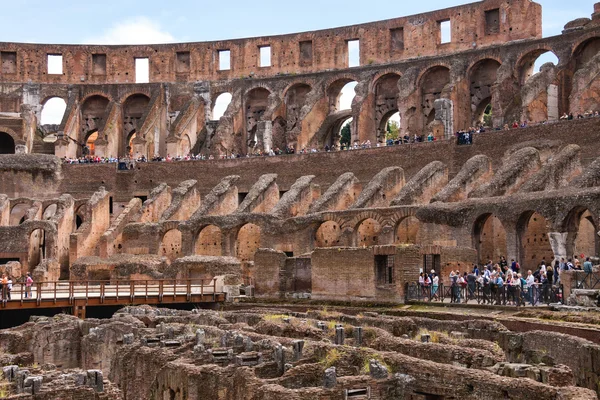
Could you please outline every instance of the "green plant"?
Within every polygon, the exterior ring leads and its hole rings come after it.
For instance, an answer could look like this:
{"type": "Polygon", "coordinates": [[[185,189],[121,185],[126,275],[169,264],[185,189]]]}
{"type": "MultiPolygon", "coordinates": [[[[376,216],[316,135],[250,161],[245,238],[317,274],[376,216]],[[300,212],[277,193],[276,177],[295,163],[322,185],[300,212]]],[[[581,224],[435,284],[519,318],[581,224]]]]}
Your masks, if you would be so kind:
{"type": "Polygon", "coordinates": [[[331,348],[326,353],[324,358],[318,362],[326,368],[329,368],[335,365],[339,360],[342,356],[343,354],[341,351],[336,348],[331,348]]]}

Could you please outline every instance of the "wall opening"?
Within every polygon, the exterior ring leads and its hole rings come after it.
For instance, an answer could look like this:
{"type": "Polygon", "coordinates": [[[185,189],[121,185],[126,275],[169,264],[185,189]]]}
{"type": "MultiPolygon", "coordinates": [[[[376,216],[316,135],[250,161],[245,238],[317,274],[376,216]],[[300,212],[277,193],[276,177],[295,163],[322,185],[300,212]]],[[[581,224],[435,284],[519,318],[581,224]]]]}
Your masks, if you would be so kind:
{"type": "Polygon", "coordinates": [[[353,40],[348,40],[347,43],[348,65],[351,69],[353,67],[357,67],[361,65],[360,60],[360,42],[357,38],[353,40]]]}
{"type": "Polygon", "coordinates": [[[530,212],[522,215],[517,225],[517,230],[520,241],[520,255],[522,268],[535,270],[542,260],[547,265],[554,260],[554,254],[550,245],[548,233],[549,222],[543,216],[535,212],[530,212]]]}
{"type": "Polygon", "coordinates": [[[270,67],[271,65],[271,46],[260,46],[259,49],[259,66],[262,67],[270,67]]]}
{"type": "Polygon", "coordinates": [[[452,38],[451,31],[451,21],[449,20],[438,21],[440,38],[440,43],[443,44],[450,43],[452,38]]]}
{"type": "Polygon", "coordinates": [[[228,107],[232,100],[232,93],[222,93],[216,98],[212,112],[212,120],[219,120],[226,112],[228,107]]]}
{"type": "Polygon", "coordinates": [[[320,225],[316,232],[315,237],[315,248],[325,248],[339,246],[339,241],[341,234],[341,228],[336,222],[332,221],[327,221],[320,225]]]}
{"type": "Polygon", "coordinates": [[[162,238],[159,251],[159,255],[167,258],[172,261],[179,257],[181,252],[182,234],[178,229],[170,229],[162,238]]]}
{"type": "Polygon", "coordinates": [[[60,125],[64,116],[66,109],[67,105],[65,100],[61,98],[57,97],[53,97],[46,101],[43,106],[41,113],[40,122],[41,125],[60,125]]]}
{"type": "Polygon", "coordinates": [[[391,285],[395,283],[394,274],[394,255],[375,255],[376,280],[378,285],[391,285]]]}
{"type": "Polygon", "coordinates": [[[396,244],[417,244],[417,238],[420,225],[420,221],[416,217],[410,216],[409,217],[402,219],[398,224],[396,228],[395,241],[396,244]]]}
{"type": "Polygon", "coordinates": [[[176,73],[187,73],[190,71],[191,67],[191,58],[189,50],[184,52],[177,52],[176,55],[176,73]]]}
{"type": "Polygon", "coordinates": [[[84,151],[85,154],[87,151],[87,155],[91,155],[91,156],[95,155],[95,142],[98,138],[98,131],[94,131],[90,133],[89,133],[87,138],[86,141],[86,148],[84,151]]]}
{"type": "Polygon", "coordinates": [[[15,144],[14,140],[10,134],[4,132],[0,132],[0,154],[14,154],[15,152],[15,144]]]}
{"type": "Polygon", "coordinates": [[[45,259],[46,259],[46,237],[44,229],[36,229],[30,234],[29,251],[28,264],[31,271],[45,259]]]}
{"type": "Polygon", "coordinates": [[[222,241],[221,236],[221,231],[218,227],[213,225],[209,225],[202,229],[198,235],[195,245],[194,255],[215,256],[222,256],[222,249],[221,245],[222,241]]]}
{"type": "Polygon", "coordinates": [[[379,244],[379,237],[382,228],[379,222],[371,218],[368,218],[359,224],[356,230],[356,243],[357,247],[367,247],[377,245],[379,244]]]}
{"type": "Polygon", "coordinates": [[[501,221],[495,215],[487,214],[478,218],[475,223],[473,233],[474,246],[477,251],[479,263],[484,264],[489,261],[498,262],[502,256],[506,257],[507,251],[506,231],[501,221]]]}
{"type": "Polygon", "coordinates": [[[404,27],[390,29],[390,54],[401,53],[404,49],[404,27]]]}
{"type": "Polygon", "coordinates": [[[550,63],[556,66],[560,61],[554,52],[542,49],[531,52],[524,56],[520,62],[520,80],[522,85],[525,85],[531,78],[540,73],[544,65],[550,63]]]}
{"type": "Polygon", "coordinates": [[[230,50],[219,50],[218,52],[219,70],[221,71],[230,70],[231,68],[231,55],[230,50]]]}
{"type": "Polygon", "coordinates": [[[239,230],[236,243],[237,251],[237,257],[243,261],[252,261],[256,252],[260,246],[261,230],[259,226],[250,223],[245,225],[239,230]]]}
{"type": "Polygon", "coordinates": [[[107,69],[107,58],[106,54],[92,54],[92,74],[95,75],[106,75],[107,69]]]}
{"type": "Polygon", "coordinates": [[[500,10],[498,9],[491,10],[485,11],[485,34],[488,35],[498,34],[500,30],[500,10]]]}
{"type": "Polygon", "coordinates": [[[135,83],[141,84],[142,83],[149,83],[150,79],[149,68],[150,68],[149,63],[149,58],[135,58],[135,83]]]}
{"type": "Polygon", "coordinates": [[[356,95],[355,89],[357,85],[357,81],[351,81],[344,85],[339,93],[337,105],[337,111],[348,110],[352,108],[352,103],[356,95]]]}
{"type": "Polygon", "coordinates": [[[25,220],[27,210],[30,208],[30,205],[26,203],[21,203],[14,205],[10,212],[9,225],[12,226],[16,226],[22,224],[25,220]]]}
{"type": "Polygon", "coordinates": [[[48,54],[47,57],[47,72],[48,74],[57,75],[62,75],[63,73],[63,56],[60,54],[48,54]]]}
{"type": "Polygon", "coordinates": [[[17,71],[17,52],[8,52],[2,51],[0,54],[0,64],[1,62],[0,70],[2,74],[15,74],[17,71]]]}
{"type": "Polygon", "coordinates": [[[312,41],[302,41],[299,43],[300,59],[299,63],[301,67],[312,66],[313,62],[313,45],[312,41]]]}

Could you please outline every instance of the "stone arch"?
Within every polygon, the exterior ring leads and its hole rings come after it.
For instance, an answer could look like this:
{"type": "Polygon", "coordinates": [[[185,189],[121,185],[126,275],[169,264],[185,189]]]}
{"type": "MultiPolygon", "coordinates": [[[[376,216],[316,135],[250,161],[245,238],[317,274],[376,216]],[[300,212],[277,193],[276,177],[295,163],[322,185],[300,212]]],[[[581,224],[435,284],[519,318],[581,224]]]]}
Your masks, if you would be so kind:
{"type": "Polygon", "coordinates": [[[383,226],[384,225],[375,219],[371,218],[367,218],[360,221],[356,226],[354,232],[354,242],[356,245],[356,247],[366,247],[378,245],[380,241],[380,235],[382,232],[383,226]]]}
{"type": "Polygon", "coordinates": [[[315,248],[322,248],[335,247],[340,245],[340,239],[342,235],[342,228],[337,222],[333,221],[325,221],[319,225],[315,232],[314,245],[315,248]]]}
{"type": "Polygon", "coordinates": [[[16,144],[14,139],[13,136],[8,133],[1,130],[0,131],[0,154],[15,154],[16,150],[16,144]]]}
{"type": "Polygon", "coordinates": [[[533,210],[529,210],[522,213],[517,222],[517,235],[520,263],[522,267],[522,271],[528,269],[535,270],[543,259],[547,264],[554,260],[554,254],[551,247],[548,233],[551,225],[545,217],[539,213],[533,210]]]}
{"type": "Polygon", "coordinates": [[[130,97],[138,95],[144,96],[148,98],[149,99],[152,97],[149,89],[146,89],[142,87],[137,87],[133,90],[130,90],[124,93],[120,96],[119,101],[120,104],[124,104],[130,97]]]}
{"type": "Polygon", "coordinates": [[[67,104],[66,100],[62,96],[53,96],[46,97],[41,104],[42,108],[40,114],[40,125],[60,125],[64,118],[66,112],[67,104]]]}
{"type": "Polygon", "coordinates": [[[228,108],[232,101],[233,97],[232,93],[228,91],[223,91],[225,92],[216,93],[212,101],[213,106],[211,112],[211,120],[220,120],[221,117],[224,116],[228,108]]]}
{"type": "Polygon", "coordinates": [[[181,256],[182,240],[182,234],[180,230],[176,228],[166,230],[162,237],[159,249],[159,255],[167,258],[171,261],[175,260],[181,256]]]}
{"type": "Polygon", "coordinates": [[[58,204],[56,203],[50,203],[44,210],[42,214],[42,220],[49,220],[53,218],[56,213],[58,209],[58,204]]]}
{"type": "Polygon", "coordinates": [[[583,255],[586,257],[597,257],[600,253],[599,249],[600,245],[598,235],[598,223],[597,218],[586,206],[577,206],[569,211],[562,223],[562,232],[567,232],[566,245],[566,249],[567,255],[583,255]]]}
{"type": "Polygon", "coordinates": [[[269,97],[272,92],[263,87],[256,87],[246,92],[245,98],[245,109],[246,131],[246,143],[249,150],[256,148],[262,148],[263,140],[262,134],[259,129],[259,123],[263,120],[263,116],[267,110],[269,103],[269,97]]]}
{"type": "Polygon", "coordinates": [[[390,117],[399,111],[398,105],[399,93],[398,83],[401,77],[398,73],[391,72],[380,76],[373,84],[375,115],[377,130],[377,138],[385,138],[385,133],[386,125],[390,117]]]}
{"type": "Polygon", "coordinates": [[[260,247],[261,237],[261,230],[260,226],[251,223],[247,223],[238,230],[236,242],[236,251],[237,257],[243,261],[254,261],[254,255],[260,247]]]}
{"type": "Polygon", "coordinates": [[[572,57],[576,62],[575,69],[579,69],[594,57],[600,52],[600,36],[594,34],[590,36],[583,38],[574,44],[572,52],[572,57]]]}
{"type": "Polygon", "coordinates": [[[46,238],[46,230],[42,228],[36,228],[32,229],[29,235],[28,263],[30,272],[31,271],[49,256],[48,251],[48,244],[46,238]]]}
{"type": "Polygon", "coordinates": [[[9,226],[14,226],[22,224],[26,220],[26,216],[27,210],[31,207],[31,203],[22,201],[24,202],[19,202],[13,205],[11,209],[9,221],[9,226]]]}
{"type": "Polygon", "coordinates": [[[81,126],[80,133],[81,142],[85,143],[90,134],[99,130],[104,124],[104,123],[110,102],[109,98],[103,95],[94,94],[89,96],[82,102],[81,109],[81,126]]]}
{"type": "Polygon", "coordinates": [[[196,238],[194,246],[194,255],[215,256],[222,256],[222,233],[220,228],[214,225],[207,225],[200,229],[196,238]]]}
{"type": "Polygon", "coordinates": [[[302,124],[302,110],[307,102],[307,96],[313,89],[311,85],[303,82],[296,82],[288,87],[284,92],[285,114],[285,144],[295,145],[302,130],[301,122],[302,124]]]}
{"type": "Polygon", "coordinates": [[[476,126],[483,122],[483,116],[488,106],[492,106],[493,111],[493,104],[498,102],[497,94],[493,88],[496,83],[498,71],[502,63],[492,58],[485,58],[474,63],[469,70],[469,74],[471,114],[471,125],[476,126]]]}
{"type": "Polygon", "coordinates": [[[350,77],[345,76],[343,77],[339,77],[326,85],[327,89],[326,91],[329,101],[329,114],[334,113],[339,111],[343,111],[340,105],[340,101],[342,94],[342,90],[349,84],[354,82],[359,83],[354,77],[350,78],[350,77]]]}
{"type": "Polygon", "coordinates": [[[536,62],[541,56],[547,53],[552,53],[558,60],[558,58],[552,49],[548,47],[540,47],[540,48],[529,50],[520,55],[516,64],[515,74],[521,86],[525,85],[532,76],[536,74],[535,70],[536,62]]]}
{"type": "Polygon", "coordinates": [[[507,251],[507,237],[503,222],[497,216],[491,213],[487,213],[478,217],[473,225],[472,237],[473,241],[473,247],[477,250],[478,260],[479,264],[484,264],[489,261],[498,262],[501,256],[506,257],[507,251]]]}
{"type": "Polygon", "coordinates": [[[435,115],[435,111],[434,104],[435,100],[442,98],[447,86],[451,81],[450,68],[443,65],[435,65],[423,72],[418,81],[418,85],[420,96],[422,120],[422,127],[424,128],[434,121],[435,115]]]}
{"type": "Polygon", "coordinates": [[[123,156],[131,152],[130,144],[133,134],[137,133],[141,127],[142,119],[147,111],[151,101],[150,97],[143,93],[134,92],[129,94],[124,100],[122,104],[123,120],[123,139],[121,145],[123,150],[121,152],[123,156]]]}
{"type": "Polygon", "coordinates": [[[398,221],[395,225],[394,232],[394,243],[401,244],[417,244],[418,235],[420,228],[421,222],[414,216],[406,216],[398,221]]]}

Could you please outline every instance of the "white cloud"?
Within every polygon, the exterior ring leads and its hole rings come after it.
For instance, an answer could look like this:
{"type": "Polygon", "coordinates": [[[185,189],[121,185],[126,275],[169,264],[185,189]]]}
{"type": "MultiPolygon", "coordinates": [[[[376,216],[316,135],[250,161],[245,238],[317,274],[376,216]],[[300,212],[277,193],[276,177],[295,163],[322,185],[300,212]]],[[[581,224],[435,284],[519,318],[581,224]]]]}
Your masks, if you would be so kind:
{"type": "Polygon", "coordinates": [[[108,45],[141,44],[154,44],[175,42],[175,38],[169,33],[162,29],[160,24],[146,17],[135,17],[115,24],[98,36],[94,36],[84,40],[84,44],[104,44],[108,45]]]}

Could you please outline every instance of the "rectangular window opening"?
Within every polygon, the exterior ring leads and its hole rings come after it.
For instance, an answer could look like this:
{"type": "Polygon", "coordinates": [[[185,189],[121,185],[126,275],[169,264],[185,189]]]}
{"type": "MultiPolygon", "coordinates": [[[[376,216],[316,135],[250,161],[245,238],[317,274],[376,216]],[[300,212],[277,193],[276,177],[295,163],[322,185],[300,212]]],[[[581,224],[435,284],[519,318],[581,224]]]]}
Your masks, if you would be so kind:
{"type": "Polygon", "coordinates": [[[17,52],[0,52],[0,57],[1,67],[0,71],[4,74],[12,74],[16,73],[16,66],[17,52]]]}
{"type": "Polygon", "coordinates": [[[390,31],[390,35],[391,41],[390,43],[391,53],[398,52],[400,52],[404,50],[404,31],[403,26],[399,28],[391,29],[390,31]]]}
{"type": "Polygon", "coordinates": [[[48,54],[47,59],[48,74],[57,75],[62,75],[63,73],[63,58],[62,54],[48,54]]]}
{"type": "Polygon", "coordinates": [[[149,83],[149,58],[135,58],[135,83],[149,83]]]}
{"type": "Polygon", "coordinates": [[[306,67],[307,66],[311,66],[313,63],[313,46],[312,41],[302,41],[299,43],[300,57],[300,66],[306,67]]]}
{"type": "Polygon", "coordinates": [[[177,52],[176,55],[176,72],[179,73],[186,73],[190,71],[191,63],[191,58],[190,53],[191,52],[188,51],[184,52],[177,52]]]}
{"type": "Polygon", "coordinates": [[[219,50],[218,52],[219,64],[219,70],[221,71],[230,70],[231,68],[231,55],[230,50],[219,50]]]}
{"type": "Polygon", "coordinates": [[[348,60],[348,67],[356,67],[360,66],[360,41],[357,39],[353,40],[347,40],[348,60]]]}
{"type": "Polygon", "coordinates": [[[440,35],[440,39],[441,37],[440,43],[443,44],[450,43],[451,41],[451,21],[449,20],[439,21],[440,35]]]}
{"type": "Polygon", "coordinates": [[[259,46],[260,54],[260,67],[270,67],[271,65],[271,46],[261,46],[260,48],[259,46]]]}
{"type": "Polygon", "coordinates": [[[106,75],[106,63],[107,61],[106,54],[92,54],[92,74],[95,75],[106,75]]]}
{"type": "Polygon", "coordinates": [[[394,255],[375,255],[376,275],[376,280],[378,285],[389,285],[394,284],[395,280],[394,273],[394,255]]]}
{"type": "Polygon", "coordinates": [[[499,33],[500,29],[500,9],[492,9],[494,10],[485,11],[485,31],[486,35],[490,35],[499,33]]]}

